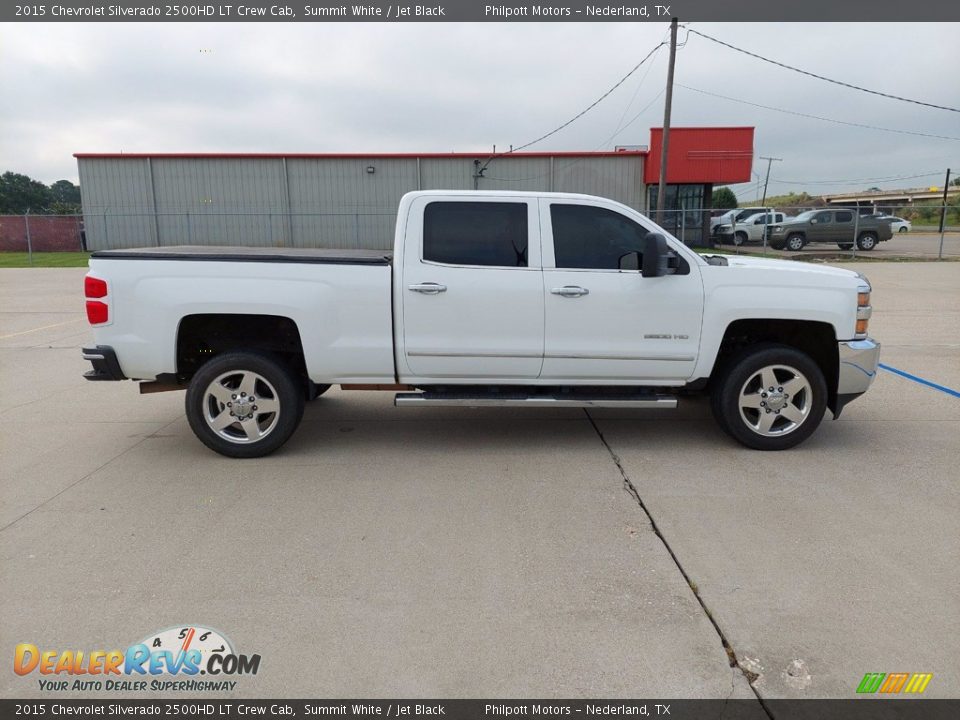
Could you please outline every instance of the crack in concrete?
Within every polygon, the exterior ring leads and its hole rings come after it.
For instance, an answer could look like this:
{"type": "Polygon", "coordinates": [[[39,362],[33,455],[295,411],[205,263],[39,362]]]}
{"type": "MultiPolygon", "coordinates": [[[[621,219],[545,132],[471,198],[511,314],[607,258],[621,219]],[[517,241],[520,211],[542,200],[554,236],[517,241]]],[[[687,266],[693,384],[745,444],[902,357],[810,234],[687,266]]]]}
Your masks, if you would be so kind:
{"type": "MultiPolygon", "coordinates": [[[[740,665],[734,649],[703,599],[696,584],[689,576],[669,542],[661,531],[656,521],[626,471],[620,459],[604,436],[597,423],[585,407],[585,415],[622,476],[624,489],[637,503],[647,517],[653,531],[662,543],[719,637],[730,666],[739,670],[744,676],[766,715],[773,720],[774,716],[761,695],[752,683],[759,677],[740,665]]],[[[730,694],[726,699],[727,701],[733,693],[733,679],[730,694]]]]}

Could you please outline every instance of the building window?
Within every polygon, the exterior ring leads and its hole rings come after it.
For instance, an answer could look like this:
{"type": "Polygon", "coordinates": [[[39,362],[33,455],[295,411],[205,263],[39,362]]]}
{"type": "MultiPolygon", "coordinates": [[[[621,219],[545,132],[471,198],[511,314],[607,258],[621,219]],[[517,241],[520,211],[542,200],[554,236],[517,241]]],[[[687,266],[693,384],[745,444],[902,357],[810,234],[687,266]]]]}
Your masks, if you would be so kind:
{"type": "Polygon", "coordinates": [[[704,217],[704,184],[691,184],[689,185],[666,185],[663,217],[658,217],[656,212],[659,187],[655,185],[650,186],[648,192],[648,216],[655,220],[661,226],[675,234],[681,229],[699,230],[703,227],[704,217]]]}

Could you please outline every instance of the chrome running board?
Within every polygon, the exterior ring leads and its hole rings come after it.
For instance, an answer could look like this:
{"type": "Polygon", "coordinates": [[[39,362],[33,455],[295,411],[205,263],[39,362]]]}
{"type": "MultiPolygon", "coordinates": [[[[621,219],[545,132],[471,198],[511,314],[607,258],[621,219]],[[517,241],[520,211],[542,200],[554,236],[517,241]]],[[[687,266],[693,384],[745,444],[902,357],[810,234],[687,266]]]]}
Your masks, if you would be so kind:
{"type": "Polygon", "coordinates": [[[399,393],[395,395],[394,404],[398,407],[434,407],[438,406],[459,407],[516,407],[539,408],[549,407],[558,408],[600,407],[611,408],[672,409],[677,407],[677,398],[671,395],[637,394],[628,394],[589,396],[578,396],[572,393],[554,394],[538,394],[530,395],[510,393],[446,393],[425,392],[421,393],[399,393]]]}

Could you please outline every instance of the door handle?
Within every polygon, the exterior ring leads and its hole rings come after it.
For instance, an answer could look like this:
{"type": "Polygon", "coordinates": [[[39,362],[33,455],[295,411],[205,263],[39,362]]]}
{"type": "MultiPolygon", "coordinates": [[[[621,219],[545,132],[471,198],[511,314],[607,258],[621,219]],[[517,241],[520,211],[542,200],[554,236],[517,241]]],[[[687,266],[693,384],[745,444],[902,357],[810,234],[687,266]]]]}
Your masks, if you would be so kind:
{"type": "Polygon", "coordinates": [[[429,282],[426,283],[414,284],[409,285],[407,289],[424,294],[433,295],[446,292],[447,288],[445,285],[429,282]]]}
{"type": "Polygon", "coordinates": [[[583,296],[589,294],[589,290],[585,288],[577,286],[566,286],[562,287],[554,288],[549,291],[553,294],[571,298],[583,296]]]}

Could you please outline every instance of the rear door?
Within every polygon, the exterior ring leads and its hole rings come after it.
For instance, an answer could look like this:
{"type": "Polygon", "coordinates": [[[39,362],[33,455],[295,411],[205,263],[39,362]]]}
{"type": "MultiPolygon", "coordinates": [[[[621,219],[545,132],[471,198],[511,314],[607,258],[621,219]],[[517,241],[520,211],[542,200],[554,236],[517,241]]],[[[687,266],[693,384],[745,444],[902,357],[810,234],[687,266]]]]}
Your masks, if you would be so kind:
{"type": "Polygon", "coordinates": [[[646,380],[683,380],[690,377],[694,369],[701,330],[703,291],[698,267],[689,265],[683,258],[678,274],[644,279],[639,270],[620,270],[620,257],[641,250],[640,241],[650,230],[633,218],[611,208],[589,202],[541,199],[541,226],[543,230],[545,305],[546,321],[542,378],[560,381],[576,380],[604,384],[638,384],[646,380]]]}
{"type": "Polygon", "coordinates": [[[853,211],[836,211],[834,214],[834,225],[830,239],[839,242],[854,242],[854,234],[855,224],[853,211]]]}
{"type": "Polygon", "coordinates": [[[539,375],[543,358],[544,306],[539,224],[536,199],[517,196],[452,195],[448,197],[430,195],[415,199],[408,216],[398,296],[402,305],[402,351],[398,358],[412,377],[469,380],[473,378],[531,380],[539,375]]]}

